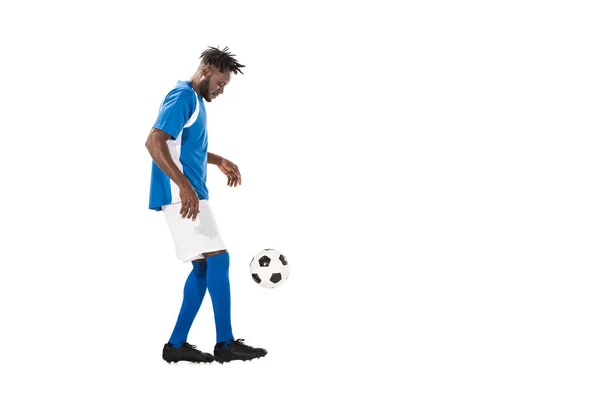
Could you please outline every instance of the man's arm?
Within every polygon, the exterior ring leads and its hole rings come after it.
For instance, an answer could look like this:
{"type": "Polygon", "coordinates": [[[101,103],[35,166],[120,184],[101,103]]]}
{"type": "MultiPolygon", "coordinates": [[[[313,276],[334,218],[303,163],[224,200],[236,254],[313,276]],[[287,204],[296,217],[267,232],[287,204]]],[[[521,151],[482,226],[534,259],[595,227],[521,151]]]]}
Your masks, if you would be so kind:
{"type": "Polygon", "coordinates": [[[199,211],[199,200],[195,191],[189,181],[179,169],[172,158],[166,141],[172,137],[163,131],[156,128],[152,128],[146,141],[145,145],[153,160],[157,165],[169,178],[175,182],[180,189],[180,195],[182,206],[180,212],[183,218],[192,218],[194,221],[199,211]]]}
{"type": "Polygon", "coordinates": [[[227,176],[228,180],[227,185],[230,186],[234,186],[241,185],[241,176],[238,166],[226,159],[213,153],[208,152],[207,163],[217,165],[222,172],[227,176]]]}
{"type": "Polygon", "coordinates": [[[172,158],[166,141],[171,139],[170,135],[156,128],[152,128],[146,141],[145,145],[153,160],[162,171],[169,176],[169,178],[175,182],[179,188],[191,184],[179,169],[172,158]]]}
{"type": "Polygon", "coordinates": [[[217,155],[213,153],[208,152],[208,157],[207,161],[209,164],[220,165],[223,159],[222,157],[217,155]]]}

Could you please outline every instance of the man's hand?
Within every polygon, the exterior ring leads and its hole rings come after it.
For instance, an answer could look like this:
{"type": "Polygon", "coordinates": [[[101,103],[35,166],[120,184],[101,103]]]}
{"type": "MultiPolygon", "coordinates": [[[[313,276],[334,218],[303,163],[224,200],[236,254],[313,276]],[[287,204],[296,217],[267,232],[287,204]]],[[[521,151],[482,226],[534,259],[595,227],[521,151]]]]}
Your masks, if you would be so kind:
{"type": "Polygon", "coordinates": [[[221,158],[221,160],[218,166],[221,171],[228,177],[227,185],[231,187],[231,186],[236,187],[237,185],[241,185],[242,181],[241,179],[241,175],[237,166],[233,163],[225,158],[221,158]]]}
{"type": "Polygon", "coordinates": [[[183,218],[191,218],[194,222],[199,211],[199,199],[193,187],[189,183],[181,187],[179,193],[181,201],[181,205],[180,214],[183,218]]]}

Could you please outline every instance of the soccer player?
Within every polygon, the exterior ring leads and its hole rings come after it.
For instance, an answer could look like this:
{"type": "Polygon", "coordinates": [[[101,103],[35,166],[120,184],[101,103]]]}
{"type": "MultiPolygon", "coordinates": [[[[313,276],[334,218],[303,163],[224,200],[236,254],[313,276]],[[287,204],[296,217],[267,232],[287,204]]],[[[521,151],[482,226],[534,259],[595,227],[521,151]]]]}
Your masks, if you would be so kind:
{"type": "Polygon", "coordinates": [[[192,262],[192,269],[185,283],[181,308],[172,335],[163,348],[162,358],[168,362],[188,361],[193,362],[228,362],[234,360],[248,360],[264,356],[268,351],[247,345],[243,339],[235,339],[232,331],[229,268],[230,257],[218,229],[209,201],[209,195],[206,183],[208,164],[214,164],[226,177],[228,187],[236,187],[242,183],[240,171],[234,163],[221,156],[208,152],[208,140],[205,102],[210,103],[223,93],[233,74],[242,73],[243,67],[228,50],[209,47],[200,56],[200,65],[189,81],[179,81],[163,100],[156,120],[146,140],[146,146],[152,158],[152,162],[149,209],[163,212],[174,242],[177,258],[184,263],[192,262]],[[212,300],[216,332],[216,342],[213,355],[199,350],[186,340],[194,319],[201,305],[207,289],[212,300]]]}

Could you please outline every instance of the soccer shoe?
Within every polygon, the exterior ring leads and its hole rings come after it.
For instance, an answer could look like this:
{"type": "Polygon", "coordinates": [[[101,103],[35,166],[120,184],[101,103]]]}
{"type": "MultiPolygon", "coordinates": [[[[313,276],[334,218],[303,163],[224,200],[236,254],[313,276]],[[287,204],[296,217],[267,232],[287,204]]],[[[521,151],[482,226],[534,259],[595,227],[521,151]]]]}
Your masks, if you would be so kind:
{"type": "Polygon", "coordinates": [[[173,362],[186,361],[194,363],[213,362],[214,358],[211,354],[202,352],[196,349],[196,346],[186,342],[179,348],[173,348],[173,345],[170,343],[164,344],[162,356],[165,361],[169,363],[173,362]]]}
{"type": "Polygon", "coordinates": [[[217,362],[222,363],[229,362],[235,360],[240,360],[247,361],[256,358],[264,357],[268,352],[264,349],[260,348],[255,348],[244,343],[244,339],[238,339],[233,341],[217,343],[214,348],[214,357],[217,362]]]}

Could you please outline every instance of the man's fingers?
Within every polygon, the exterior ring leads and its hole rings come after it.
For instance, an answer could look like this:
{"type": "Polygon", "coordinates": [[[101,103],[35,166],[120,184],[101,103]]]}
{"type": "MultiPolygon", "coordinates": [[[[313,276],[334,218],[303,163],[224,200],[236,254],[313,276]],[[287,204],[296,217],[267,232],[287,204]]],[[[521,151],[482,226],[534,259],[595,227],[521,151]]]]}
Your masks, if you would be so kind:
{"type": "Polygon", "coordinates": [[[196,197],[192,203],[192,207],[191,205],[190,210],[188,218],[193,218],[191,219],[195,220],[199,207],[199,201],[196,197]]]}
{"type": "Polygon", "coordinates": [[[191,206],[187,214],[187,217],[188,219],[192,217],[194,209],[194,208],[195,207],[191,206]]]}
{"type": "Polygon", "coordinates": [[[191,211],[192,219],[194,222],[196,218],[199,210],[199,208],[198,204],[195,204],[194,208],[193,206],[191,211]]]}
{"type": "Polygon", "coordinates": [[[235,169],[238,180],[238,184],[242,185],[241,184],[242,179],[241,174],[239,170],[236,165],[235,169]]]}
{"type": "Polygon", "coordinates": [[[239,183],[240,180],[237,175],[233,174],[230,174],[228,177],[228,185],[234,187],[236,187],[239,183]]]}
{"type": "Polygon", "coordinates": [[[198,201],[192,201],[185,199],[187,200],[182,200],[182,206],[180,212],[182,218],[190,218],[194,215],[195,209],[197,213],[198,205],[198,201]]]}

